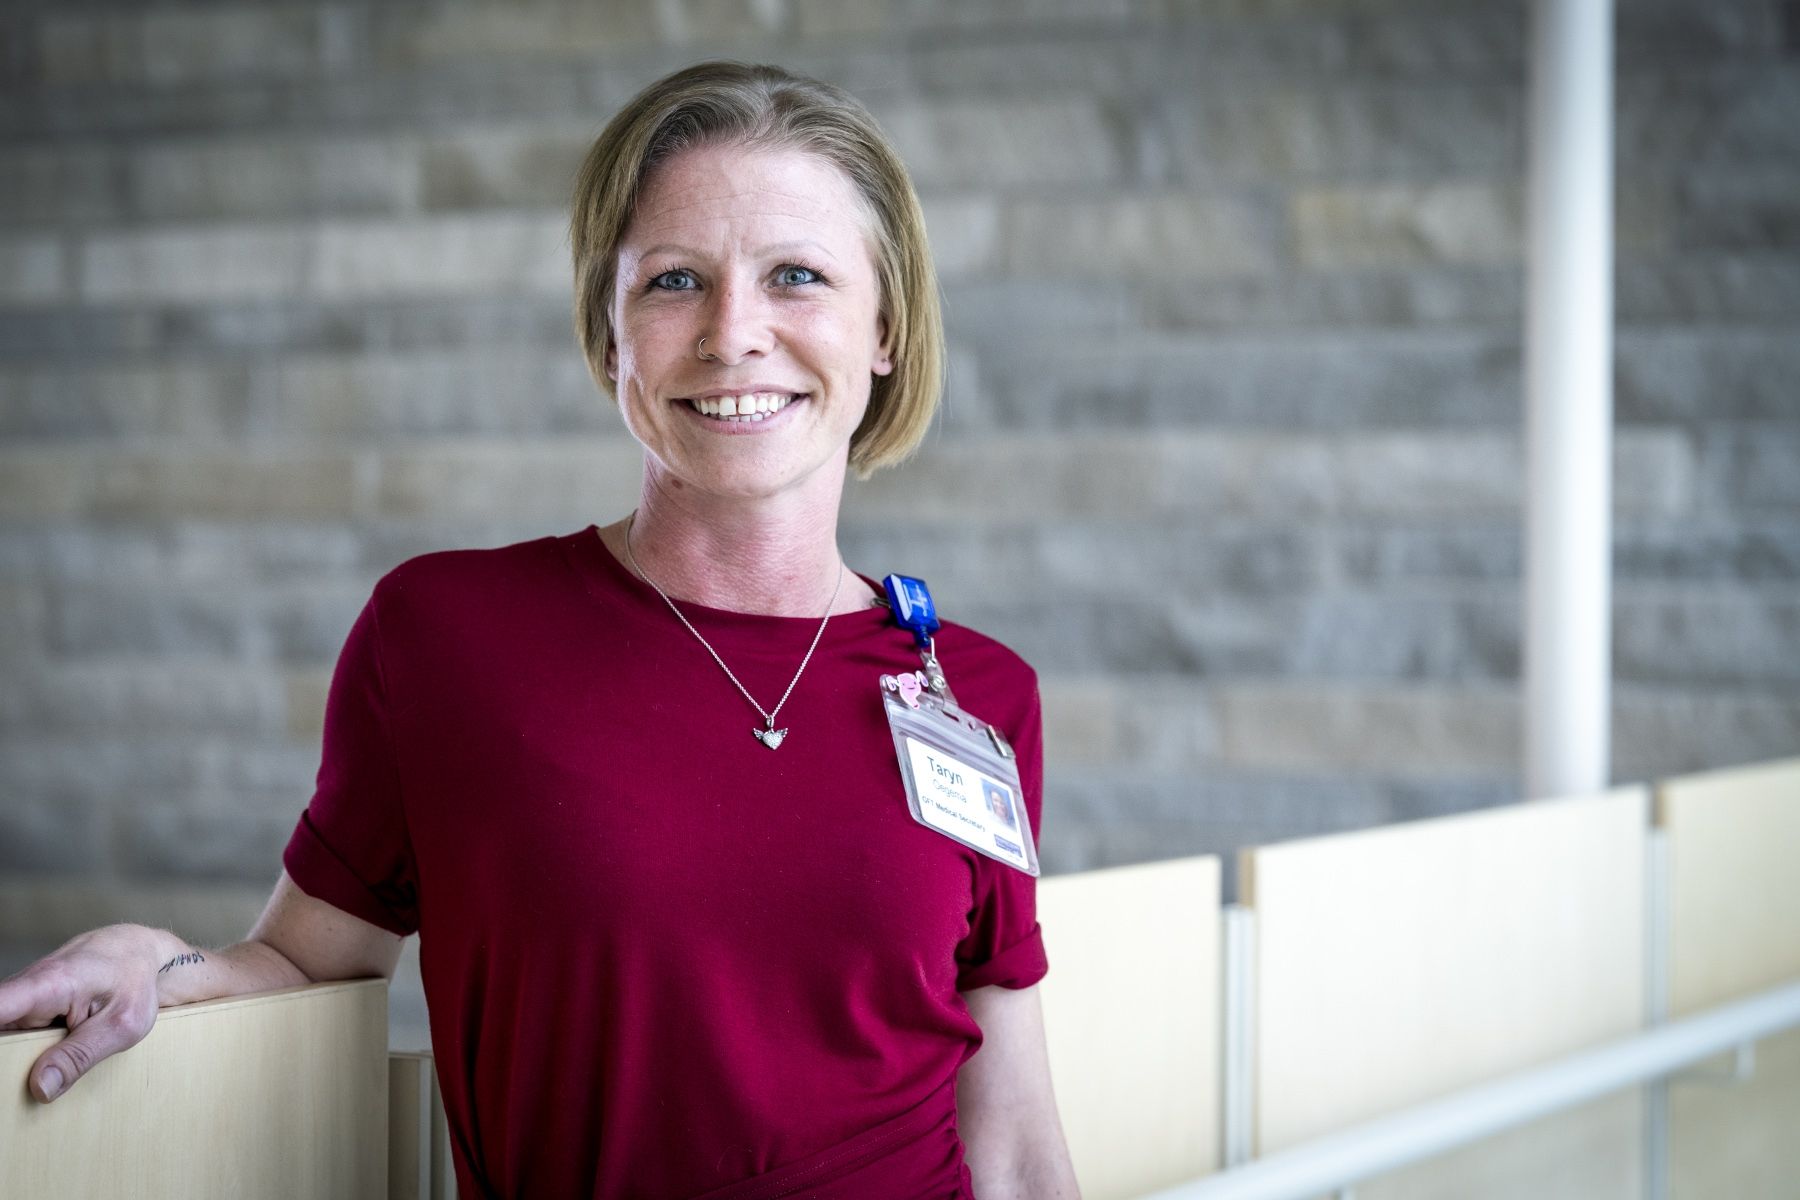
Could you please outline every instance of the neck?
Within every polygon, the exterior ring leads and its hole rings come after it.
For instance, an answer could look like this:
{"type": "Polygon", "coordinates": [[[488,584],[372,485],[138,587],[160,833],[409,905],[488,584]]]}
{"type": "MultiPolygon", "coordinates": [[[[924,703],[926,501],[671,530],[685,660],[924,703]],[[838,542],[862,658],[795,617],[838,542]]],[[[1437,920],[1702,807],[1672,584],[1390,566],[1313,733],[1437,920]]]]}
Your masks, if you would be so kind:
{"type": "Polygon", "coordinates": [[[867,607],[872,599],[867,585],[849,573],[836,546],[839,487],[753,499],[700,494],[692,487],[665,480],[647,465],[639,507],[636,513],[599,531],[609,550],[630,569],[635,558],[636,571],[673,599],[739,612],[792,617],[822,616],[835,586],[838,592],[832,611],[841,614],[867,607]]]}

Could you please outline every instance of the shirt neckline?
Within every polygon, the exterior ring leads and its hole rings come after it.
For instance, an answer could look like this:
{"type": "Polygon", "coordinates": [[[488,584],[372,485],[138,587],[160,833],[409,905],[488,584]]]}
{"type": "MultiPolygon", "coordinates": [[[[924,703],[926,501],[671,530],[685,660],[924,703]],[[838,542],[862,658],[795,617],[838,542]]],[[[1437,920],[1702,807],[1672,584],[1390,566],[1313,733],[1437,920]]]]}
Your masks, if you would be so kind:
{"type": "MultiPolygon", "coordinates": [[[[614,607],[622,597],[638,610],[649,613],[685,634],[657,591],[616,557],[600,537],[598,525],[592,524],[563,538],[565,552],[592,597],[614,607]]],[[[713,607],[678,598],[672,598],[683,614],[711,641],[727,640],[752,649],[785,647],[797,640],[801,646],[809,643],[820,625],[818,616],[793,617],[752,613],[713,607]]],[[[892,623],[887,607],[871,603],[867,608],[831,617],[821,641],[831,643],[859,638],[892,623]]],[[[853,571],[874,596],[881,590],[879,582],[853,571]]]]}

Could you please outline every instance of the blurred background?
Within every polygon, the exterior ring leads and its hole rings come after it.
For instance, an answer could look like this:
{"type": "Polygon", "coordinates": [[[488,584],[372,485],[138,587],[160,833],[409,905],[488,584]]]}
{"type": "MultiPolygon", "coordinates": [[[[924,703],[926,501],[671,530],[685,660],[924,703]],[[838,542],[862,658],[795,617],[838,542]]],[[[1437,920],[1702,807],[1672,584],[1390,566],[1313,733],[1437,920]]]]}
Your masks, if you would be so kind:
{"type": "MultiPolygon", "coordinates": [[[[138,919],[213,945],[241,939],[277,876],[281,851],[311,792],[331,665],[376,578],[412,554],[564,533],[619,517],[635,502],[639,455],[579,358],[572,332],[565,202],[582,153],[620,103],[654,77],[708,56],[772,61],[843,84],[869,104],[900,144],[924,199],[945,295],[952,368],[943,420],[914,463],[850,489],[841,542],[858,570],[928,578],[945,614],[1010,642],[1043,674],[1049,768],[1041,856],[1050,874],[1192,854],[1519,800],[1525,5],[1491,0],[664,0],[627,3],[8,0],[0,19],[0,975],[98,923],[138,919]]],[[[1617,20],[1617,271],[1613,779],[1621,782],[1793,755],[1800,740],[1800,4],[1793,0],[1619,0],[1617,20]]],[[[414,938],[394,994],[395,1045],[425,1044],[414,938]]]]}

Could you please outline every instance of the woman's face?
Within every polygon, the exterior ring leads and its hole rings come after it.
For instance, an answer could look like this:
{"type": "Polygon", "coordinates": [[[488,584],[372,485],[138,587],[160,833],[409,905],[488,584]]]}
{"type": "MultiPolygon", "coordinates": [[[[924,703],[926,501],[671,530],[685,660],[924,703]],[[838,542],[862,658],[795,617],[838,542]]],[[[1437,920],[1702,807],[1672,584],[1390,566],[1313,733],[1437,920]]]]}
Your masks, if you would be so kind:
{"type": "Polygon", "coordinates": [[[769,496],[812,482],[840,487],[850,439],[866,411],[873,375],[891,371],[879,306],[879,288],[865,209],[850,180],[831,163],[802,151],[750,149],[729,145],[692,148],[661,164],[645,181],[619,249],[613,309],[616,342],[606,361],[628,429],[646,449],[650,468],[665,485],[745,498],[769,496]]]}

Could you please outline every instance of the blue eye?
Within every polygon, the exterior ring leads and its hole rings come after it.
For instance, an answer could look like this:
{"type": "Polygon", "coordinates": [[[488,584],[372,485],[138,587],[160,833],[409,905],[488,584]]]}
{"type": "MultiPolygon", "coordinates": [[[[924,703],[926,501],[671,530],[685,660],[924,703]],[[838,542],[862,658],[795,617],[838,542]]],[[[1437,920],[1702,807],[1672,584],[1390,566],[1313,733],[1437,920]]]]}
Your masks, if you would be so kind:
{"type": "Polygon", "coordinates": [[[783,286],[795,286],[818,281],[822,278],[817,272],[807,267],[791,264],[779,269],[776,276],[777,282],[783,286]]]}
{"type": "Polygon", "coordinates": [[[697,282],[691,272],[685,269],[675,269],[656,276],[650,281],[650,288],[665,290],[692,290],[697,286],[697,282]]]}

